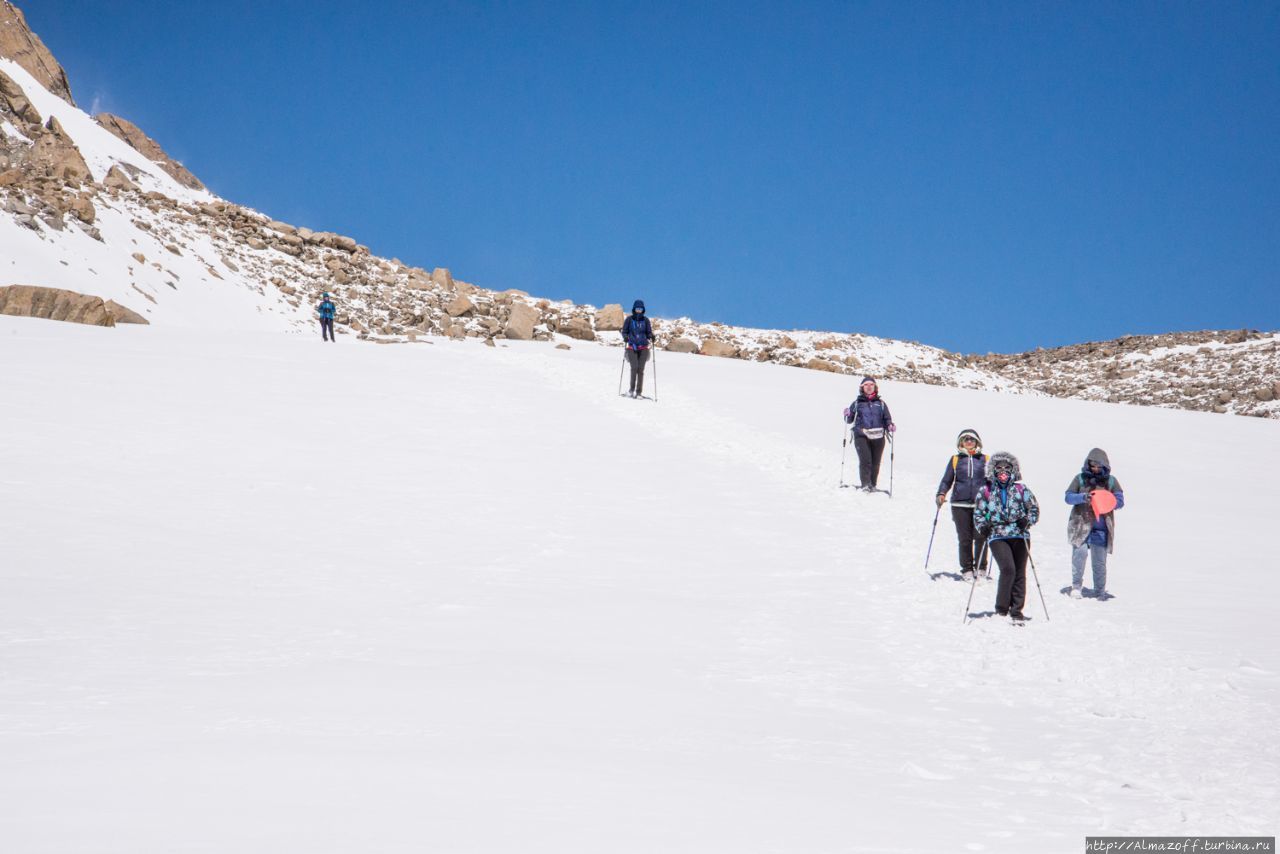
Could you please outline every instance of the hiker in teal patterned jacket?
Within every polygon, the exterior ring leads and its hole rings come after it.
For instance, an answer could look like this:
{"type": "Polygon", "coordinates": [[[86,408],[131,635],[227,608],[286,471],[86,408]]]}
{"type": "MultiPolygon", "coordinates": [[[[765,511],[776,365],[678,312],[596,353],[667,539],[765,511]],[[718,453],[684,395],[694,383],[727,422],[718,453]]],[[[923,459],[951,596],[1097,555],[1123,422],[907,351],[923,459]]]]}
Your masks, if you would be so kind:
{"type": "Polygon", "coordinates": [[[322,331],[322,340],[334,341],[333,323],[336,312],[335,304],[330,300],[330,294],[326,292],[322,296],[322,301],[317,308],[322,331]]]}
{"type": "Polygon", "coordinates": [[[1006,452],[998,452],[992,455],[986,469],[986,483],[979,491],[974,512],[975,525],[980,536],[987,538],[990,555],[1000,568],[995,609],[998,615],[1007,615],[1017,622],[1022,622],[1026,590],[1026,565],[1029,553],[1029,530],[1039,519],[1039,507],[1035,495],[1021,481],[1020,467],[1016,457],[1006,452]]]}

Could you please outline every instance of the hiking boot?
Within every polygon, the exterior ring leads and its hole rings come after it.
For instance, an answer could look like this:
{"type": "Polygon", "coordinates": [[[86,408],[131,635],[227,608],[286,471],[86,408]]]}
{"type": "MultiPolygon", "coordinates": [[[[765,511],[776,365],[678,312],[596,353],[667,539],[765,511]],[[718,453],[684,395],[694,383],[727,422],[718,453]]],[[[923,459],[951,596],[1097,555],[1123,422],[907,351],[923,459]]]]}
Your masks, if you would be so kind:
{"type": "Polygon", "coordinates": [[[1010,617],[1012,621],[1016,623],[1020,623],[1025,622],[1026,619],[1022,612],[1018,611],[1010,612],[1010,617]]]}
{"type": "Polygon", "coordinates": [[[973,581],[975,577],[975,574],[973,570],[963,570],[961,574],[964,581],[973,581]]]}
{"type": "Polygon", "coordinates": [[[1069,597],[1075,599],[1079,599],[1083,598],[1082,589],[1080,586],[1073,586],[1069,592],[1069,597]]]}

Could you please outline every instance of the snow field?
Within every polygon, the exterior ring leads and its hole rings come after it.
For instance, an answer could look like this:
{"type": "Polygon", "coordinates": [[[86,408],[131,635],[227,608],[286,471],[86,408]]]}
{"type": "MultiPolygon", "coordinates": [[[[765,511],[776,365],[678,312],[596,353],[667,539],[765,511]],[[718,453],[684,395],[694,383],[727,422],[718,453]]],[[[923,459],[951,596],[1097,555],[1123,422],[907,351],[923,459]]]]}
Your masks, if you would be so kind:
{"type": "MultiPolygon", "coordinates": [[[[1273,833],[1277,823],[1276,644],[1273,510],[1277,491],[1258,474],[1280,449],[1274,422],[886,383],[884,392],[898,422],[893,499],[838,489],[841,418],[857,379],[738,361],[657,354],[658,403],[617,398],[618,350],[440,341],[384,347],[288,336],[119,327],[109,330],[0,317],[0,420],[10,441],[0,477],[0,661],[0,850],[51,851],[1080,851],[1085,834],[1273,833]],[[1051,619],[1046,622],[1032,581],[1024,630],[986,616],[962,625],[967,587],[923,572],[935,486],[961,427],[978,428],[989,450],[1014,451],[1043,507],[1034,552],[1051,619]],[[1106,603],[1067,600],[1066,484],[1094,444],[1108,449],[1126,491],[1106,603]]],[[[954,532],[943,508],[930,570],[954,570],[954,532]]],[[[995,587],[978,587],[973,612],[989,611],[995,587]]]]}

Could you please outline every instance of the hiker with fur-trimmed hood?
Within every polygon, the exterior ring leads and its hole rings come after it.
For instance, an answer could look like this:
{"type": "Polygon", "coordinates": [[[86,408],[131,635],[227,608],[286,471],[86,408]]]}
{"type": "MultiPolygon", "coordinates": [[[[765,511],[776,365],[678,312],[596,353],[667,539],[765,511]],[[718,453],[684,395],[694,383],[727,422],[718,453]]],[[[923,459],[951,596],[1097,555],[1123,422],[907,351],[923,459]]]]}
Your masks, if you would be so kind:
{"type": "Polygon", "coordinates": [[[1107,571],[1107,557],[1113,551],[1115,532],[1114,510],[1106,512],[1100,518],[1095,512],[1092,501],[1094,491],[1105,490],[1115,495],[1115,511],[1126,505],[1121,485],[1111,473],[1109,458],[1105,451],[1095,447],[1088,454],[1080,472],[1072,480],[1065,493],[1065,502],[1073,507],[1068,520],[1068,538],[1072,548],[1072,586],[1070,594],[1073,598],[1081,598],[1085,559],[1090,558],[1092,569],[1094,596],[1100,599],[1109,598],[1106,591],[1107,571]]]}
{"type": "Polygon", "coordinates": [[[965,429],[958,435],[956,444],[957,452],[948,462],[937,490],[936,502],[939,509],[947,501],[947,492],[951,493],[951,514],[957,533],[961,574],[965,580],[973,580],[975,569],[983,576],[988,575],[988,563],[982,540],[976,536],[974,521],[974,507],[979,490],[986,481],[985,470],[988,457],[981,453],[982,442],[976,430],[965,429]]]}
{"type": "Polygon", "coordinates": [[[979,491],[974,512],[975,523],[979,536],[986,537],[991,557],[1000,569],[995,608],[997,615],[1010,617],[1016,622],[1022,622],[1026,590],[1026,566],[1029,554],[1029,529],[1039,520],[1039,503],[1032,491],[1021,482],[1020,466],[1016,457],[1005,451],[992,454],[986,471],[986,482],[979,491]]]}
{"type": "Polygon", "coordinates": [[[851,425],[855,447],[859,461],[860,490],[875,491],[887,435],[892,435],[896,429],[890,411],[878,392],[878,386],[874,378],[867,376],[861,380],[858,397],[844,412],[845,423],[851,425]]]}

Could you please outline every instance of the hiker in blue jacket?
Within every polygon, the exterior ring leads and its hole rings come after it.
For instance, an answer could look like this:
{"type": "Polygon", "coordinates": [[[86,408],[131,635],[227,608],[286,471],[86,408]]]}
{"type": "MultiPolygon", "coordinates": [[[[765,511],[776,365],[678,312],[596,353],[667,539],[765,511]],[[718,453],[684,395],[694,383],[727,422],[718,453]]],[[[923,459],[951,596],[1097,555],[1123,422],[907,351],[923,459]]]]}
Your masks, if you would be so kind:
{"type": "Polygon", "coordinates": [[[845,411],[845,422],[851,425],[855,447],[859,460],[860,490],[875,491],[887,434],[893,434],[896,429],[890,411],[879,395],[876,381],[871,377],[863,377],[858,397],[845,411]]]}
{"type": "Polygon", "coordinates": [[[1070,594],[1073,598],[1081,598],[1084,569],[1086,557],[1091,559],[1094,596],[1100,599],[1109,598],[1106,590],[1107,572],[1107,557],[1113,550],[1115,524],[1113,510],[1099,517],[1095,514],[1091,501],[1093,490],[1107,490],[1114,494],[1117,510],[1125,506],[1124,493],[1118,481],[1111,473],[1109,458],[1105,451],[1095,447],[1089,453],[1079,474],[1075,476],[1065,492],[1065,500],[1072,508],[1068,522],[1068,537],[1072,548],[1072,586],[1070,594]]]}
{"type": "Polygon", "coordinates": [[[950,458],[938,487],[936,501],[938,509],[944,504],[950,491],[953,522],[957,532],[961,573],[964,580],[973,580],[975,570],[984,577],[988,577],[988,562],[983,540],[975,536],[974,508],[979,490],[986,481],[985,469],[987,458],[981,451],[981,438],[975,430],[965,428],[957,437],[957,453],[950,458]]]}
{"type": "Polygon", "coordinates": [[[335,341],[333,326],[336,309],[334,304],[330,299],[330,294],[326,292],[322,296],[322,300],[317,309],[320,321],[322,332],[322,340],[335,341]]]}
{"type": "Polygon", "coordinates": [[[645,314],[645,303],[638,298],[633,304],[632,313],[624,322],[621,332],[626,348],[626,360],[630,368],[630,385],[628,396],[635,398],[642,396],[644,374],[645,366],[650,357],[650,352],[654,339],[652,324],[645,314]]]}
{"type": "Polygon", "coordinates": [[[1010,617],[1016,622],[1022,622],[1026,590],[1026,566],[1029,554],[1029,530],[1039,519],[1038,502],[1031,490],[1021,483],[1020,467],[1016,457],[1006,452],[998,452],[992,455],[988,464],[986,482],[979,491],[975,505],[974,517],[978,535],[987,539],[991,557],[1000,569],[995,608],[997,615],[1010,617]]]}

